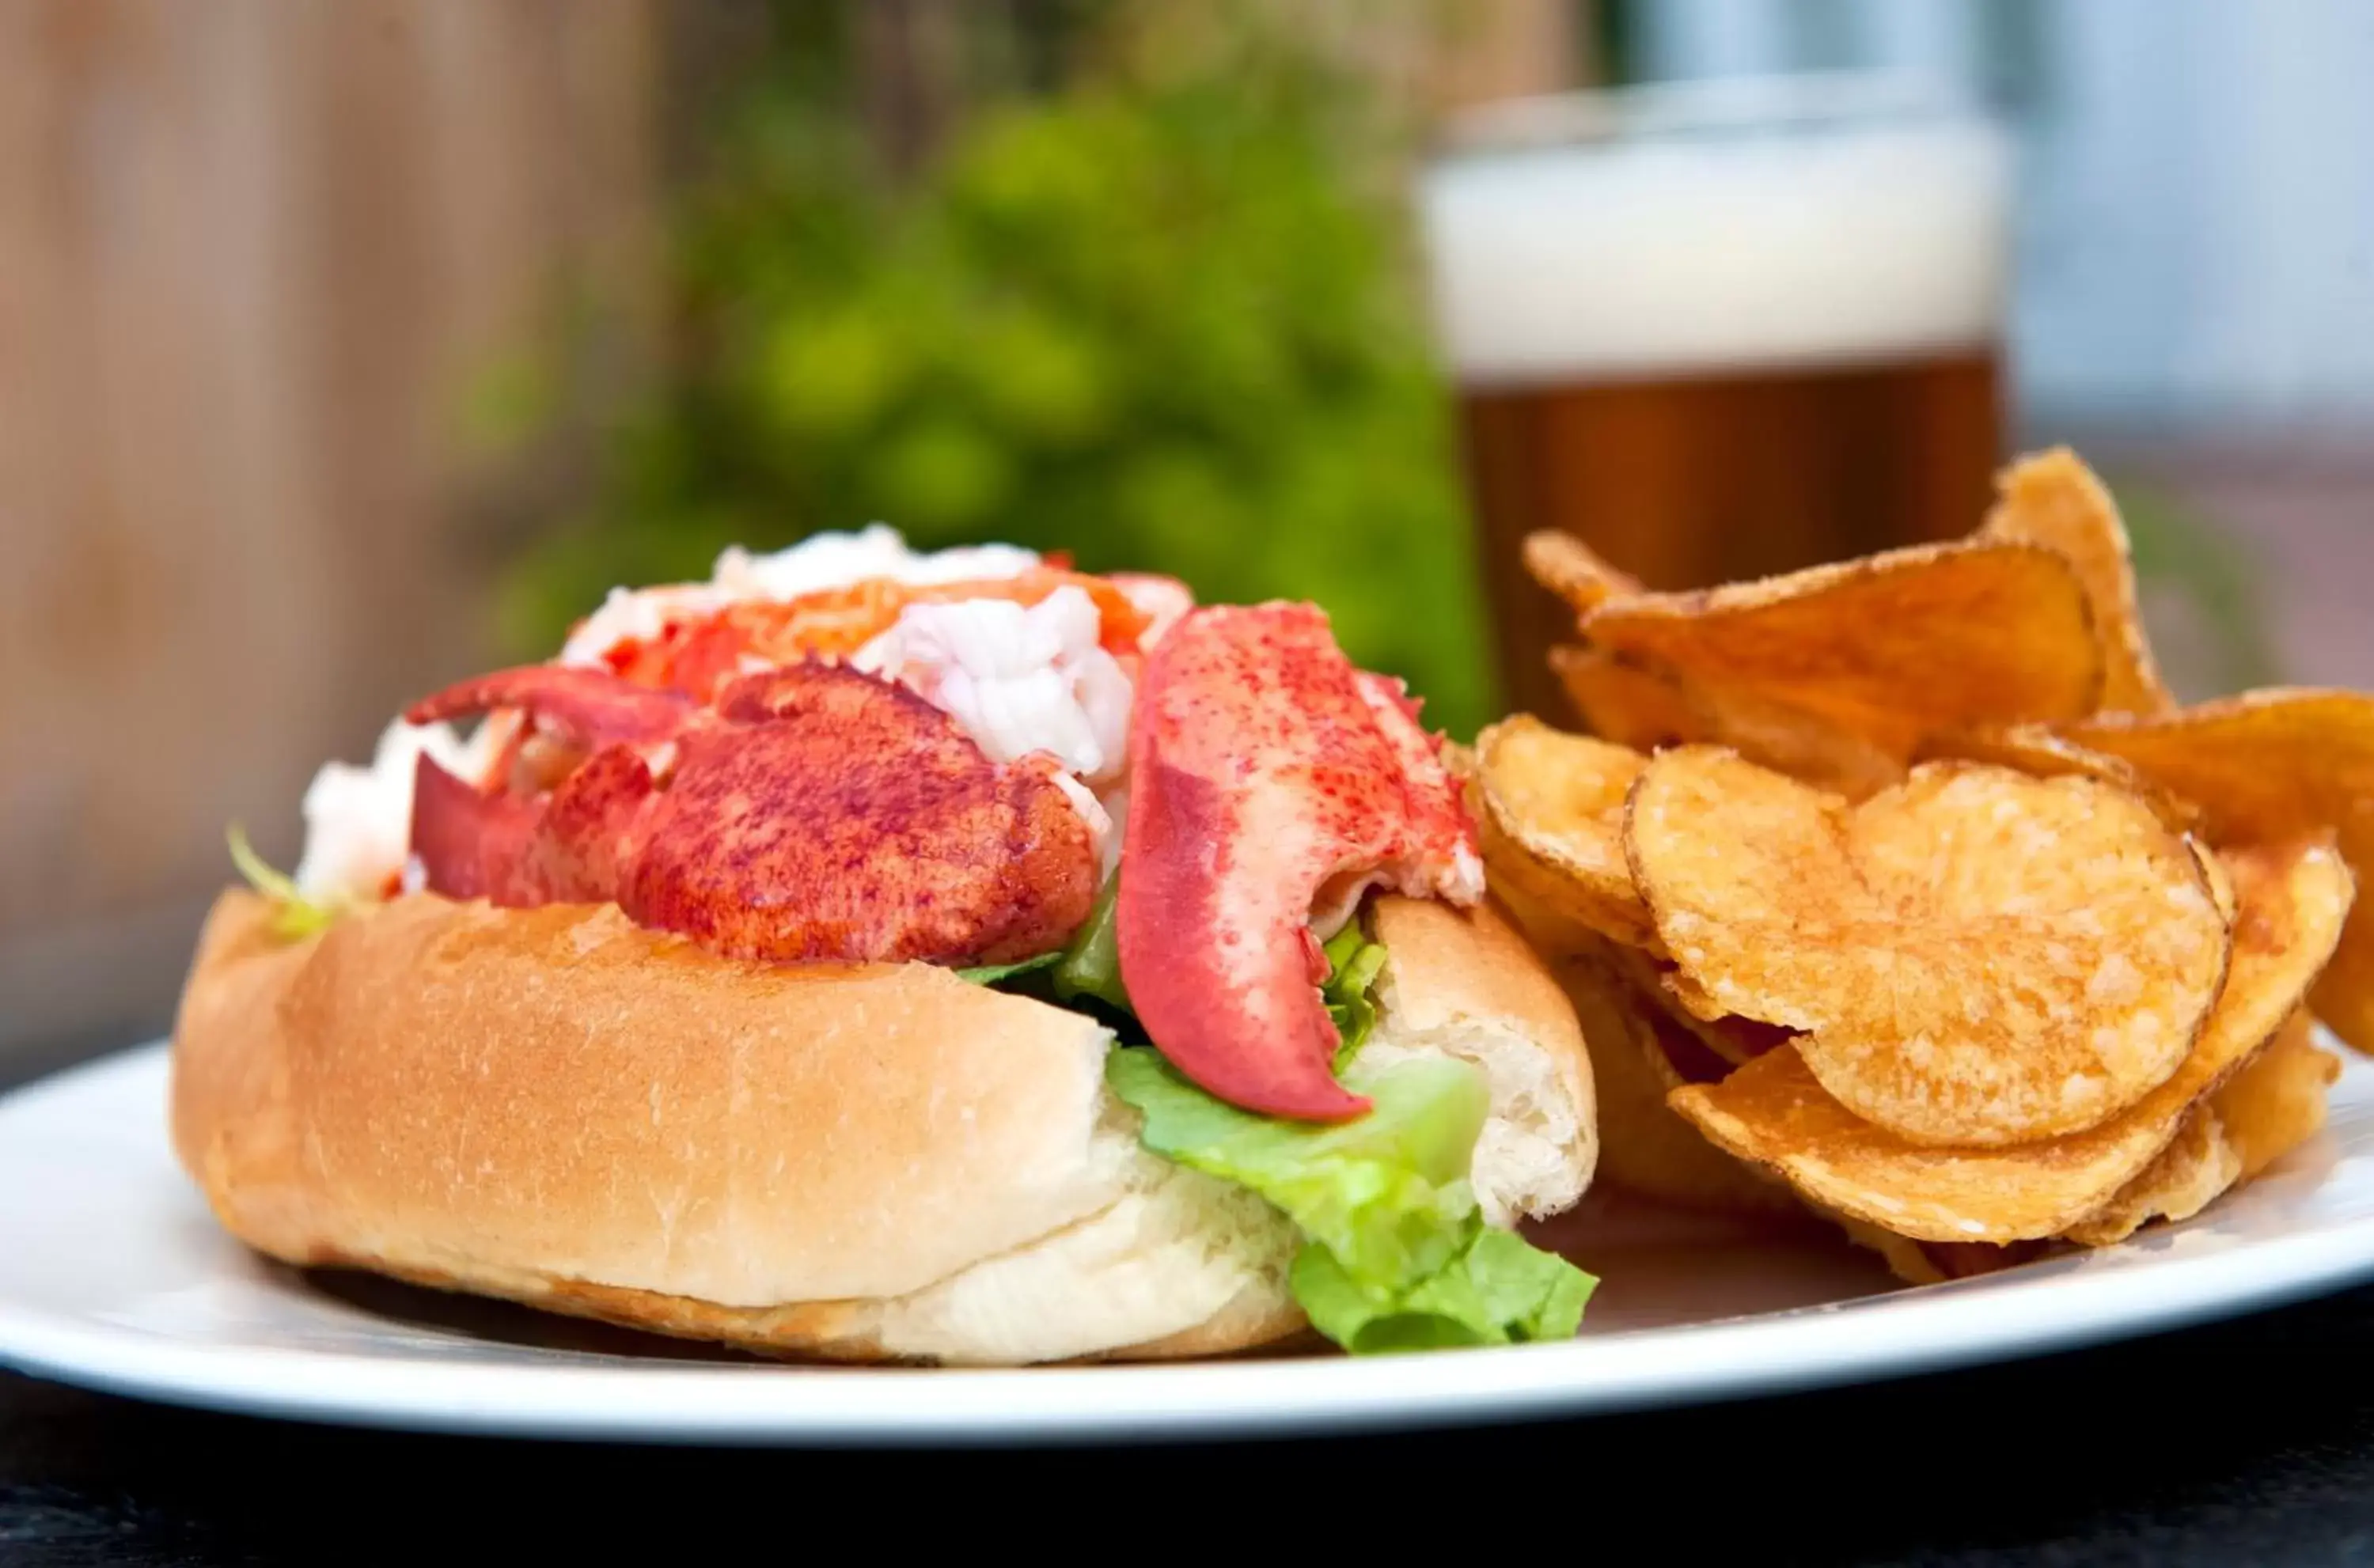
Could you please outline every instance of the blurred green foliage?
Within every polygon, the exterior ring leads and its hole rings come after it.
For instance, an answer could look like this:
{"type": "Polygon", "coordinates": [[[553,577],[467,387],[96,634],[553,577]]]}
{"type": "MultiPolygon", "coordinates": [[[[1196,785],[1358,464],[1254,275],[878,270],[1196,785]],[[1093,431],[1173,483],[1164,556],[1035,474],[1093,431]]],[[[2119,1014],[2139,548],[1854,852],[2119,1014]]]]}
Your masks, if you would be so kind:
{"type": "Polygon", "coordinates": [[[2140,597],[2164,673],[2182,701],[2196,701],[2278,682],[2284,677],[2264,616],[2259,572],[2246,547],[2229,532],[2186,503],[2178,490],[2140,478],[2114,476],[2109,482],[2131,535],[2140,597]]]}
{"type": "MultiPolygon", "coordinates": [[[[1072,554],[1082,568],[1175,573],[1208,600],[1317,599],[1357,662],[1408,677],[1434,723],[1463,735],[1487,717],[1491,699],[1473,562],[1441,388],[1428,352],[1391,167],[1396,128],[1357,86],[1245,7],[1214,7],[1195,46],[1117,28],[1129,6],[1066,7],[1065,52],[1045,80],[977,98],[918,168],[887,174],[848,66],[849,6],[801,6],[704,128],[674,234],[667,349],[658,381],[622,421],[603,432],[591,508],[535,541],[508,582],[504,631],[518,651],[540,656],[613,583],[702,578],[725,544],[776,547],[815,531],[888,521],[922,548],[997,538],[1072,554]]],[[[482,426],[548,415],[553,380],[516,367],[491,383],[482,426]]]]}

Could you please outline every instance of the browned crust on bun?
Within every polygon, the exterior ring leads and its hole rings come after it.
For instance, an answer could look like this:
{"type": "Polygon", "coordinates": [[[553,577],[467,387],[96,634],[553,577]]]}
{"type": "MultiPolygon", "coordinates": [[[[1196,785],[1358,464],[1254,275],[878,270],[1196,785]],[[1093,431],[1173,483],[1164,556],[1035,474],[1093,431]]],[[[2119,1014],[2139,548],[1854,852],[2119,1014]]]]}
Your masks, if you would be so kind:
{"type": "MultiPolygon", "coordinates": [[[[1134,1115],[1103,1087],[1108,1034],[1083,1015],[968,983],[928,965],[769,966],[729,960],[631,924],[612,906],[508,910],[416,895],[348,917],[300,943],[273,937],[263,900],[230,891],[209,915],[175,1026],[171,1099],[173,1146],[225,1227],[253,1247],[294,1265],[344,1267],[764,1352],[840,1360],[981,1363],[1216,1355],[1272,1344],[1303,1329],[1284,1283],[1296,1239],[1284,1221],[1251,1193],[1164,1162],[1137,1147],[1134,1115]]],[[[1570,1205],[1587,1180],[1592,1139],[1587,1060],[1561,995],[1498,917],[1381,899],[1375,920],[1393,952],[1375,1049],[1446,1049],[1479,1059],[1494,1081],[1498,1138],[1502,1082],[1522,1082],[1520,1177],[1499,1184],[1480,1148],[1476,1186],[1502,1213],[1570,1205]],[[1558,1005],[1540,1012],[1528,976],[1558,1005]]]]}

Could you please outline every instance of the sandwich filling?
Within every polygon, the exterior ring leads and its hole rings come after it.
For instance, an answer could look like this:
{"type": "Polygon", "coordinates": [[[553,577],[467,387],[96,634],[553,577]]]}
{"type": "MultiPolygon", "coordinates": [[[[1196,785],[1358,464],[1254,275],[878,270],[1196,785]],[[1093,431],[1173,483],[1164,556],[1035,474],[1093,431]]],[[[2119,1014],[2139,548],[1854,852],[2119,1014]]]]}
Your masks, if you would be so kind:
{"type": "Polygon", "coordinates": [[[305,796],[307,844],[292,886],[267,886],[307,923],[416,889],[507,907],[600,902],[728,956],[769,962],[923,962],[1098,1016],[1116,1036],[1108,1082],[1143,1117],[1149,1150],[1262,1194],[1304,1235],[1291,1285],[1316,1326],[1354,1350],[1510,1340],[1570,1334],[1591,1281],[1567,1264],[1484,1223],[1466,1176],[1487,1104],[1476,1070],[1451,1060],[1360,1064],[1385,954],[1362,934],[1361,900],[1374,887],[1472,906],[1484,892],[1475,835],[1432,736],[1399,683],[1354,668],[1313,605],[1197,606],[1182,585],[1162,578],[1083,575],[1064,562],[1005,545],[920,555],[880,528],[817,537],[771,556],[727,550],[706,582],[614,591],[548,663],[497,672],[423,698],[383,735],[369,766],[326,766],[305,796]]]}

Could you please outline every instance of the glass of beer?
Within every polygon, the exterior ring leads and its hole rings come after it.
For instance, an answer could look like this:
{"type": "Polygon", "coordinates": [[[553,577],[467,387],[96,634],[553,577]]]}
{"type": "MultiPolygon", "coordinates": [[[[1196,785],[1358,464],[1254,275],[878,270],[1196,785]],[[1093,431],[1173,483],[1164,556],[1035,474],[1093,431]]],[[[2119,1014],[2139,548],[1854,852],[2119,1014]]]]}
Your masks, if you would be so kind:
{"type": "Polygon", "coordinates": [[[1969,532],[1985,510],[2004,434],[2001,355],[2010,249],[2007,140],[1983,114],[1927,84],[1854,76],[1705,83],[1503,103],[1460,121],[1423,174],[1420,195],[1440,338],[1453,378],[1507,701],[1546,717],[1568,711],[1545,655],[1571,630],[1572,615],[1525,578],[1519,547],[1533,530],[1565,530],[1653,588],[1694,588],[1969,532]]]}

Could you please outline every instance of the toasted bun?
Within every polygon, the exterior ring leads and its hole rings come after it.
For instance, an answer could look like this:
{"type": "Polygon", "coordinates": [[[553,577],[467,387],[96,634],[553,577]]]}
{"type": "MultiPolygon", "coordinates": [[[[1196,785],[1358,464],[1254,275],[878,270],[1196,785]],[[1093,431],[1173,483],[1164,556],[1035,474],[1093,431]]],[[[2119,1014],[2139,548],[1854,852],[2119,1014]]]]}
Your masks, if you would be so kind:
{"type": "MultiPolygon", "coordinates": [[[[260,899],[233,891],[211,912],[183,998],[174,1040],[171,1117],[175,1149],[227,1229],[260,1251],[298,1265],[350,1267],[673,1334],[820,1358],[986,1363],[1218,1354],[1283,1340],[1304,1327],[1285,1289],[1292,1229],[1252,1194],[1144,1153],[1133,1112],[1104,1087],[1109,1034],[1085,1015],[970,984],[928,965],[764,966],[726,960],[630,924],[611,906],[508,910],[413,895],[346,919],[298,944],[276,939],[260,899]]],[[[1497,914],[1386,898],[1374,917],[1390,954],[1371,1053],[1446,1053],[1481,1065],[1494,1106],[1473,1175],[1488,1216],[1499,1222],[1569,1207],[1587,1185],[1597,1147],[1588,1057],[1564,996],[1497,914]]]]}

